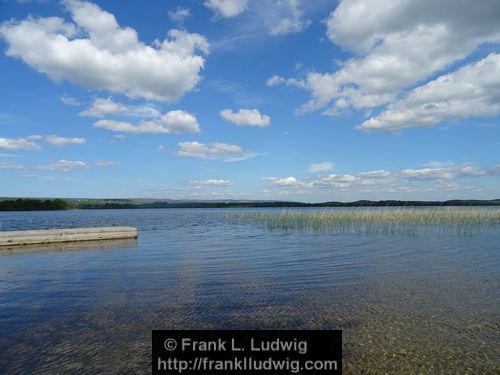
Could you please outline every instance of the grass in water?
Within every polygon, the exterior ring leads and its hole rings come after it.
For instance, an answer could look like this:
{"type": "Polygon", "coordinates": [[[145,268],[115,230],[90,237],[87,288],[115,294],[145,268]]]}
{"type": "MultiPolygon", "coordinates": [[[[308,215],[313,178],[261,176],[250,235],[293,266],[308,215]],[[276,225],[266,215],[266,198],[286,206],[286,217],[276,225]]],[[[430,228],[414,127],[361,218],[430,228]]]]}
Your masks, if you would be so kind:
{"type": "Polygon", "coordinates": [[[238,221],[253,222],[265,224],[270,229],[312,231],[334,233],[415,233],[420,230],[450,230],[462,234],[467,234],[490,228],[497,229],[500,225],[500,209],[495,208],[449,207],[447,208],[386,208],[326,209],[306,211],[290,210],[285,210],[277,212],[251,212],[229,215],[238,221]]]}

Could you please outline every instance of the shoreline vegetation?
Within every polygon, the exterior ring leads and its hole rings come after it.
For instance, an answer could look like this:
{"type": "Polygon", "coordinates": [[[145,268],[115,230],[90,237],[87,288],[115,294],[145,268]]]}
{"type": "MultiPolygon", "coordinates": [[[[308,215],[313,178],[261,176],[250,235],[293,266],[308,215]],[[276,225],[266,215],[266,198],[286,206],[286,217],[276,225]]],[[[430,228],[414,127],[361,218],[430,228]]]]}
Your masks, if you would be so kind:
{"type": "Polygon", "coordinates": [[[180,200],[130,199],[46,199],[24,198],[0,198],[0,211],[22,211],[96,209],[133,209],[156,208],[302,208],[354,207],[439,207],[482,206],[500,206],[500,199],[488,200],[458,200],[436,201],[416,201],[384,200],[380,201],[362,200],[351,202],[335,202],[310,203],[287,201],[276,201],[224,200],[214,201],[180,200]]]}
{"type": "Polygon", "coordinates": [[[0,211],[31,211],[54,210],[68,210],[68,204],[65,200],[59,199],[52,199],[54,200],[47,199],[43,200],[39,199],[2,199],[0,202],[0,211]]]}
{"type": "Polygon", "coordinates": [[[414,234],[422,230],[427,234],[429,230],[444,231],[451,231],[461,234],[469,234],[478,230],[490,228],[496,228],[500,226],[500,208],[488,210],[484,210],[479,207],[449,207],[427,208],[411,207],[388,209],[368,209],[362,207],[351,210],[335,210],[321,209],[309,211],[297,211],[285,210],[278,212],[249,212],[229,214],[229,218],[236,222],[250,222],[262,224],[269,230],[295,230],[309,232],[338,233],[409,233],[414,234]]]}

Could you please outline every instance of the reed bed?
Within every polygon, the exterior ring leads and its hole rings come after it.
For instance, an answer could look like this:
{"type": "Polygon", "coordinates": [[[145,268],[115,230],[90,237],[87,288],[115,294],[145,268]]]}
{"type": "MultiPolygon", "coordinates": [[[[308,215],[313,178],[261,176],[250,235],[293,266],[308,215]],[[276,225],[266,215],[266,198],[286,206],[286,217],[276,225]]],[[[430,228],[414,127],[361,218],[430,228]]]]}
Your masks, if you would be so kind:
{"type": "Polygon", "coordinates": [[[240,221],[262,223],[269,229],[292,230],[298,230],[312,232],[347,233],[416,233],[420,230],[451,231],[462,234],[467,234],[485,230],[500,229],[500,208],[448,207],[444,208],[366,208],[344,209],[296,210],[286,210],[275,212],[248,212],[230,215],[234,219],[240,221]]]}

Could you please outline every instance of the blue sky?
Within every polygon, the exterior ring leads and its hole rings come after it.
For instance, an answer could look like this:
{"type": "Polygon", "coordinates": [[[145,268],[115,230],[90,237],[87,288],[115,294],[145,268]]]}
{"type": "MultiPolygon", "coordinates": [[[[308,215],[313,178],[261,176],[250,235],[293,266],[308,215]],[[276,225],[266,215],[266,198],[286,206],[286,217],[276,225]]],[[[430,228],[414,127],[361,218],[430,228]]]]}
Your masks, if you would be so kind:
{"type": "Polygon", "coordinates": [[[315,202],[366,199],[442,200],[449,199],[491,199],[500,197],[500,3],[496,0],[467,1],[445,0],[343,0],[339,1],[245,0],[149,1],[140,5],[135,1],[1,1],[0,6],[0,103],[0,196],[208,199],[271,199],[315,202]]]}

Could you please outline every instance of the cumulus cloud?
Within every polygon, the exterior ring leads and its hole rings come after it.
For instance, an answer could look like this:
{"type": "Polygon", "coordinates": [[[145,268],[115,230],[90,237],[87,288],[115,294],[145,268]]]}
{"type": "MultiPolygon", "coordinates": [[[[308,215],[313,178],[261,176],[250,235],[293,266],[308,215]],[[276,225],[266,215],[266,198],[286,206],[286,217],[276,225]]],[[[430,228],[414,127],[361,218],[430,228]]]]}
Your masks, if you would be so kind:
{"type": "Polygon", "coordinates": [[[272,87],[280,85],[284,85],[292,87],[305,88],[306,88],[306,85],[304,81],[299,79],[291,78],[286,79],[283,77],[276,75],[274,75],[267,79],[266,84],[267,86],[272,87]]]}
{"type": "Polygon", "coordinates": [[[460,178],[471,177],[494,176],[499,174],[499,166],[493,167],[484,167],[473,164],[465,164],[461,165],[455,165],[436,167],[429,167],[417,169],[404,169],[400,171],[402,176],[412,180],[419,180],[423,181],[428,180],[448,180],[460,178]]]}
{"type": "Polygon", "coordinates": [[[187,112],[180,110],[175,110],[169,112],[158,118],[146,121],[142,121],[137,125],[127,122],[103,119],[95,122],[93,126],[95,127],[117,132],[122,132],[136,134],[144,133],[159,134],[182,133],[200,133],[201,131],[199,125],[195,116],[187,112]]]}
{"type": "Polygon", "coordinates": [[[248,9],[248,0],[205,0],[204,5],[208,8],[212,10],[217,16],[224,18],[231,18],[237,16],[243,12],[248,9]]]}
{"type": "Polygon", "coordinates": [[[292,176],[288,176],[290,177],[281,178],[271,177],[267,177],[261,178],[266,181],[270,181],[273,185],[278,186],[286,187],[289,186],[303,186],[304,184],[303,182],[292,176]]]}
{"type": "Polygon", "coordinates": [[[415,89],[405,98],[390,105],[387,109],[377,116],[363,122],[358,128],[367,131],[398,131],[405,128],[418,127],[428,127],[433,126],[443,121],[479,116],[492,116],[500,113],[500,54],[493,53],[480,61],[467,65],[452,73],[443,75],[428,83],[415,89]]]}
{"type": "Polygon", "coordinates": [[[63,137],[56,135],[48,135],[44,137],[45,141],[53,145],[61,147],[65,146],[69,144],[84,144],[86,143],[86,139],[78,137],[68,138],[63,137]]]}
{"type": "Polygon", "coordinates": [[[157,40],[150,46],[138,40],[137,32],[129,27],[120,27],[114,16],[93,3],[76,0],[68,0],[64,3],[74,22],[68,22],[58,17],[35,18],[31,16],[22,21],[12,20],[3,23],[0,28],[0,36],[6,40],[8,47],[6,55],[20,59],[37,71],[45,74],[55,81],[68,80],[93,89],[102,89],[136,98],[169,102],[177,101],[180,97],[194,88],[200,80],[200,72],[203,68],[205,60],[198,52],[206,55],[209,51],[209,44],[202,35],[174,29],[169,31],[165,40],[157,40]]]}
{"type": "Polygon", "coordinates": [[[81,104],[79,101],[72,97],[66,94],[64,94],[59,97],[59,98],[61,102],[67,105],[72,106],[80,106],[81,104]]]}
{"type": "Polygon", "coordinates": [[[363,178],[381,178],[390,176],[391,173],[389,171],[383,170],[374,170],[376,171],[373,171],[363,172],[358,175],[363,178]]]}
{"type": "Polygon", "coordinates": [[[366,172],[355,175],[347,174],[332,174],[325,176],[321,176],[314,178],[312,182],[313,186],[320,188],[347,188],[353,186],[379,185],[386,184],[392,181],[392,175],[387,171],[369,171],[371,172],[366,172]]]}
{"type": "Polygon", "coordinates": [[[194,141],[195,142],[181,142],[178,144],[179,150],[176,154],[180,156],[193,158],[206,159],[213,157],[218,157],[223,156],[229,154],[238,154],[244,152],[244,149],[240,146],[223,143],[214,143],[206,144],[194,141]]]}
{"type": "Polygon", "coordinates": [[[231,180],[217,179],[208,179],[206,180],[195,180],[189,181],[190,184],[200,186],[230,186],[234,184],[231,180]]]}
{"type": "Polygon", "coordinates": [[[168,16],[172,21],[177,22],[184,22],[186,18],[190,17],[191,15],[189,8],[182,8],[178,6],[175,11],[168,11],[168,16]]]}
{"type": "Polygon", "coordinates": [[[263,177],[262,180],[270,182],[268,186],[278,193],[295,194],[307,194],[322,195],[336,193],[349,194],[345,196],[356,195],[362,197],[366,194],[379,194],[387,199],[401,199],[387,196],[387,194],[396,193],[413,194],[411,199],[415,199],[415,193],[423,193],[422,199],[428,199],[430,193],[454,192],[479,192],[478,188],[473,185],[473,181],[482,178],[494,179],[500,177],[500,165],[488,166],[483,166],[472,163],[458,164],[449,164],[433,163],[433,166],[418,168],[409,168],[392,171],[381,169],[352,174],[321,174],[301,179],[297,177],[263,177]]]}
{"type": "Polygon", "coordinates": [[[86,139],[78,137],[67,138],[53,134],[51,135],[42,136],[40,135],[31,135],[26,137],[18,138],[0,138],[0,148],[8,149],[13,150],[40,150],[42,147],[36,142],[44,141],[53,145],[61,147],[70,144],[82,144],[86,143],[86,139]]]}
{"type": "Polygon", "coordinates": [[[269,116],[262,114],[256,109],[241,109],[237,112],[233,112],[233,111],[229,109],[225,109],[220,112],[220,116],[227,121],[231,122],[237,125],[244,126],[266,127],[270,125],[271,119],[269,116]]]}
{"type": "Polygon", "coordinates": [[[160,112],[156,108],[150,105],[128,106],[118,102],[113,101],[111,98],[103,99],[105,98],[95,98],[90,107],[80,113],[79,116],[97,117],[101,117],[109,115],[135,116],[142,117],[160,117],[160,112]]]}
{"type": "Polygon", "coordinates": [[[303,20],[303,13],[300,8],[300,0],[279,0],[277,3],[278,8],[285,14],[283,18],[281,18],[278,24],[271,28],[270,33],[272,35],[282,35],[292,33],[296,33],[300,32],[311,24],[311,20],[303,20]]]}
{"type": "Polygon", "coordinates": [[[334,166],[332,162],[327,161],[321,163],[311,164],[309,167],[308,172],[315,173],[317,173],[331,170],[334,166]]]}
{"type": "Polygon", "coordinates": [[[79,169],[84,169],[89,167],[85,162],[81,161],[70,161],[62,159],[60,160],[50,164],[38,167],[38,169],[42,170],[53,171],[57,171],[66,172],[79,169]]]}
{"type": "Polygon", "coordinates": [[[177,156],[206,160],[211,159],[220,159],[227,162],[234,162],[246,160],[263,154],[249,152],[240,146],[216,142],[207,144],[194,141],[195,142],[182,142],[178,143],[179,150],[176,153],[177,156]]]}
{"type": "Polygon", "coordinates": [[[33,141],[39,139],[38,136],[31,136],[26,138],[0,138],[0,148],[11,150],[37,150],[41,149],[40,145],[39,145],[33,141]]]}
{"type": "Polygon", "coordinates": [[[118,164],[118,162],[110,160],[99,160],[91,165],[83,161],[71,161],[62,159],[55,162],[45,165],[38,166],[37,169],[42,170],[48,171],[65,172],[81,169],[85,169],[89,168],[93,166],[100,168],[105,168],[113,166],[118,164]]]}
{"type": "Polygon", "coordinates": [[[333,189],[345,189],[354,186],[386,185],[394,181],[391,172],[383,170],[373,171],[363,172],[355,175],[347,174],[339,174],[319,175],[305,179],[301,179],[291,176],[283,178],[273,177],[264,177],[263,180],[270,181],[272,185],[283,187],[293,187],[301,189],[307,189],[312,192],[312,191],[333,189]]]}
{"type": "MultiPolygon", "coordinates": [[[[333,43],[357,55],[341,63],[338,69],[333,72],[323,73],[312,71],[307,74],[304,80],[304,85],[311,95],[310,101],[301,107],[301,111],[312,111],[326,108],[325,114],[336,115],[351,107],[358,110],[368,110],[394,101],[400,93],[432,75],[467,57],[481,44],[500,41],[500,28],[497,23],[500,6],[497,0],[484,0],[479,8],[475,3],[465,1],[445,0],[441,1],[427,0],[418,1],[404,0],[393,2],[382,0],[342,0],[337,8],[331,13],[326,21],[328,37],[333,43]]],[[[268,83],[277,84],[287,84],[287,80],[275,79],[268,83]]]]}

